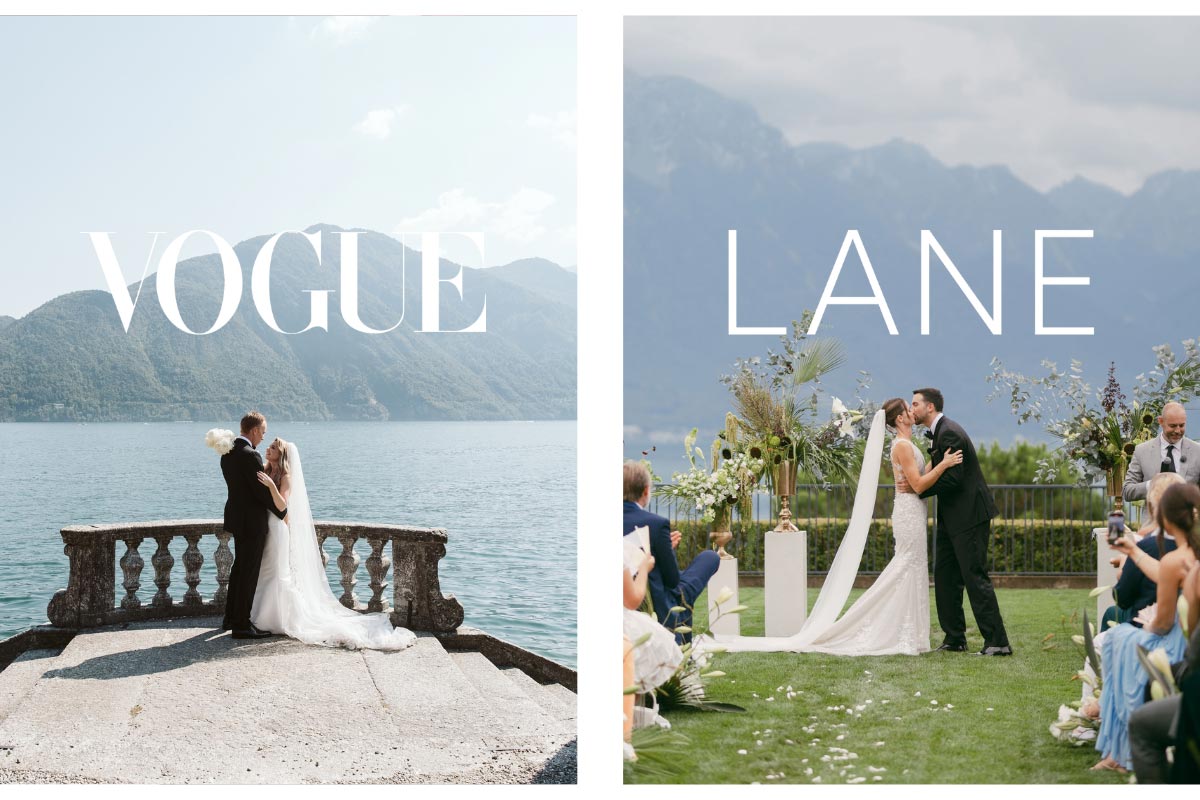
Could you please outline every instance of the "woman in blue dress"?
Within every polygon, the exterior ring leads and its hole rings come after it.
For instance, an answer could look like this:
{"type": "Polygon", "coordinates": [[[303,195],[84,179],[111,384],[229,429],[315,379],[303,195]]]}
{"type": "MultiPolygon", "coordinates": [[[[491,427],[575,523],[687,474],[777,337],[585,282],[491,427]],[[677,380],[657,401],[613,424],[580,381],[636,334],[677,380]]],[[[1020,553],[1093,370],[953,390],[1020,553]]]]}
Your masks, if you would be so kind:
{"type": "MultiPolygon", "coordinates": [[[[1157,509],[1159,529],[1175,537],[1177,548],[1163,557],[1157,564],[1157,601],[1154,621],[1140,629],[1126,622],[1110,629],[1101,647],[1103,682],[1101,698],[1101,723],[1095,746],[1105,757],[1096,767],[1127,770],[1132,766],[1128,729],[1129,716],[1142,705],[1149,678],[1138,657],[1136,646],[1140,645],[1150,652],[1162,648],[1172,664],[1183,658],[1186,641],[1176,615],[1178,594],[1184,578],[1200,551],[1200,488],[1193,484],[1176,484],[1167,488],[1157,509]]],[[[1140,563],[1154,560],[1143,551],[1138,551],[1139,567],[1149,575],[1155,571],[1140,563]]]]}

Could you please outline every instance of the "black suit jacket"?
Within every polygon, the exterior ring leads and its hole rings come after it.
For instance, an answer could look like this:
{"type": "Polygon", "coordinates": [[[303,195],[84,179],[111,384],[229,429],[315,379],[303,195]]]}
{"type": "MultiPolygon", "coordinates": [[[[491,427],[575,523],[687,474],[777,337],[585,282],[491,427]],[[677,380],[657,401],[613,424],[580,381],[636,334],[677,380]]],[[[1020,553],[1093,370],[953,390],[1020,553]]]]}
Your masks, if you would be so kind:
{"type": "MultiPolygon", "coordinates": [[[[1134,614],[1155,603],[1157,599],[1157,584],[1149,579],[1135,563],[1132,558],[1127,558],[1114,588],[1114,599],[1119,607],[1130,610],[1134,614]]],[[[1155,534],[1151,533],[1143,538],[1138,544],[1139,548],[1157,560],[1177,548],[1175,541],[1164,537],[1164,553],[1160,554],[1155,534]]],[[[1130,620],[1134,625],[1141,627],[1140,623],[1130,620]]]]}
{"type": "Polygon", "coordinates": [[[680,596],[677,589],[680,577],[677,561],[670,540],[670,523],[667,518],[649,512],[636,503],[624,500],[624,515],[623,534],[628,534],[638,527],[649,526],[651,554],[655,557],[655,565],[648,577],[648,588],[654,607],[654,611],[660,622],[665,619],[670,608],[680,604],[680,596]]]}
{"type": "Polygon", "coordinates": [[[962,427],[944,415],[937,424],[931,448],[931,465],[935,466],[940,463],[947,449],[962,450],[963,463],[945,471],[931,487],[919,495],[923,498],[938,496],[938,520],[945,524],[949,532],[967,530],[988,521],[999,513],[981,470],[973,443],[962,427]]]}
{"type": "Polygon", "coordinates": [[[258,481],[256,473],[264,471],[263,458],[246,440],[240,438],[235,440],[233,449],[221,457],[220,464],[227,485],[228,495],[224,511],[224,530],[236,535],[249,534],[266,535],[268,524],[266,511],[273,513],[282,520],[286,515],[286,510],[280,511],[276,508],[269,488],[258,481]]]}

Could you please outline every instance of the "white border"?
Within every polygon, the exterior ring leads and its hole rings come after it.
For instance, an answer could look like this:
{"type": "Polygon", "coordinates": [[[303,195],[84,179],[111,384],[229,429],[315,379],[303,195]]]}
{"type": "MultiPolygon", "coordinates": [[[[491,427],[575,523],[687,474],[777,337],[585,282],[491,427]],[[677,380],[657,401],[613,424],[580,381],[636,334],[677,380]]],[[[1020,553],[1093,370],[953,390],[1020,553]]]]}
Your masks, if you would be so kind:
{"type": "MultiPolygon", "coordinates": [[[[4,11],[19,14],[228,14],[232,15],[409,14],[529,14],[578,15],[578,230],[579,320],[578,441],[579,711],[579,786],[546,788],[496,787],[483,790],[493,797],[579,797],[600,791],[657,798],[678,792],[700,799],[730,792],[726,787],[621,787],[619,621],[615,578],[621,557],[616,542],[622,431],[622,41],[623,15],[1049,15],[1080,16],[1196,14],[1196,4],[1178,0],[1146,0],[1135,5],[1112,0],[998,1],[922,0],[839,2],[832,0],[741,0],[732,3],[715,0],[615,0],[605,3],[576,0],[390,0],[290,0],[221,0],[165,4],[134,0],[99,3],[78,0],[6,0],[4,11]]],[[[337,796],[476,796],[474,786],[410,787],[232,787],[221,794],[268,796],[279,794],[337,796]]],[[[213,787],[42,786],[21,788],[21,796],[154,797],[168,795],[211,796],[213,787]]],[[[876,797],[919,791],[913,787],[762,786],[752,791],[786,796],[862,793],[876,797]]],[[[979,798],[1006,797],[1021,787],[989,786],[968,790],[979,798]]],[[[923,795],[961,797],[965,791],[960,785],[919,788],[923,795]]],[[[1126,787],[1091,786],[1074,790],[1102,796],[1130,792],[1126,787]]],[[[546,536],[570,535],[573,520],[565,519],[546,536]]]]}

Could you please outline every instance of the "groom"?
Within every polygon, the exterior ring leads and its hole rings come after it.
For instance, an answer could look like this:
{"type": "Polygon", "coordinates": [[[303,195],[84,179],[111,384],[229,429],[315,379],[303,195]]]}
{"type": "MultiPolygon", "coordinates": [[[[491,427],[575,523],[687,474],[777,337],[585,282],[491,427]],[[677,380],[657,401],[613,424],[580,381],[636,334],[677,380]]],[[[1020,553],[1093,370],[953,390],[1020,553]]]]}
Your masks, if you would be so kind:
{"type": "Polygon", "coordinates": [[[990,540],[990,520],[999,513],[982,473],[972,441],[959,425],[942,414],[943,396],[937,388],[915,389],[910,410],[915,422],[927,426],[932,443],[930,454],[933,467],[939,463],[948,449],[962,451],[963,461],[960,468],[948,470],[928,489],[919,495],[923,498],[933,495],[938,496],[934,572],[935,595],[938,618],[946,636],[938,650],[961,652],[966,651],[965,618],[962,606],[962,594],[965,586],[974,616],[984,639],[984,646],[978,655],[993,656],[1012,655],[993,586],[987,572],[988,547],[990,540]]]}
{"type": "Polygon", "coordinates": [[[283,519],[288,512],[276,510],[269,488],[258,481],[257,473],[264,471],[263,458],[256,449],[265,437],[267,428],[265,417],[257,411],[251,411],[242,418],[240,425],[241,435],[235,439],[232,450],[221,457],[220,466],[229,491],[224,511],[224,530],[232,534],[235,544],[235,558],[230,575],[222,630],[232,630],[233,639],[257,639],[274,635],[256,628],[249,621],[268,530],[268,511],[283,519]]]}

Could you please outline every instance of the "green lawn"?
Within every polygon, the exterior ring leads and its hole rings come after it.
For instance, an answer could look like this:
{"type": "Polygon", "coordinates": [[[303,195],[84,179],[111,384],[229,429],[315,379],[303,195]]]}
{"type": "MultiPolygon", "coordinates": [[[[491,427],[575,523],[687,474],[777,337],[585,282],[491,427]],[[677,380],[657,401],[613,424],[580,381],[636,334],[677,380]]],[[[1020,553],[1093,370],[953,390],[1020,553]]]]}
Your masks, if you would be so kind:
{"type": "MultiPolygon", "coordinates": [[[[1011,590],[996,592],[1015,655],[1008,658],[984,658],[965,653],[933,652],[921,655],[851,658],[815,654],[747,653],[717,655],[713,667],[728,674],[708,681],[708,698],[742,705],[749,713],[731,714],[676,710],[667,717],[675,730],[691,741],[674,759],[683,783],[1125,783],[1128,777],[1087,770],[1100,756],[1089,746],[1076,748],[1052,739],[1048,729],[1060,704],[1078,698],[1079,684],[1069,679],[1082,664],[1082,650],[1069,639],[1081,627],[1070,618],[1096,605],[1083,590],[1011,590]]],[[[763,634],[762,589],[742,589],[740,600],[750,608],[741,615],[742,634],[763,634]]],[[[969,649],[978,650],[983,644],[967,607],[969,649]]],[[[934,646],[942,640],[935,618],[930,629],[934,646]]]]}

